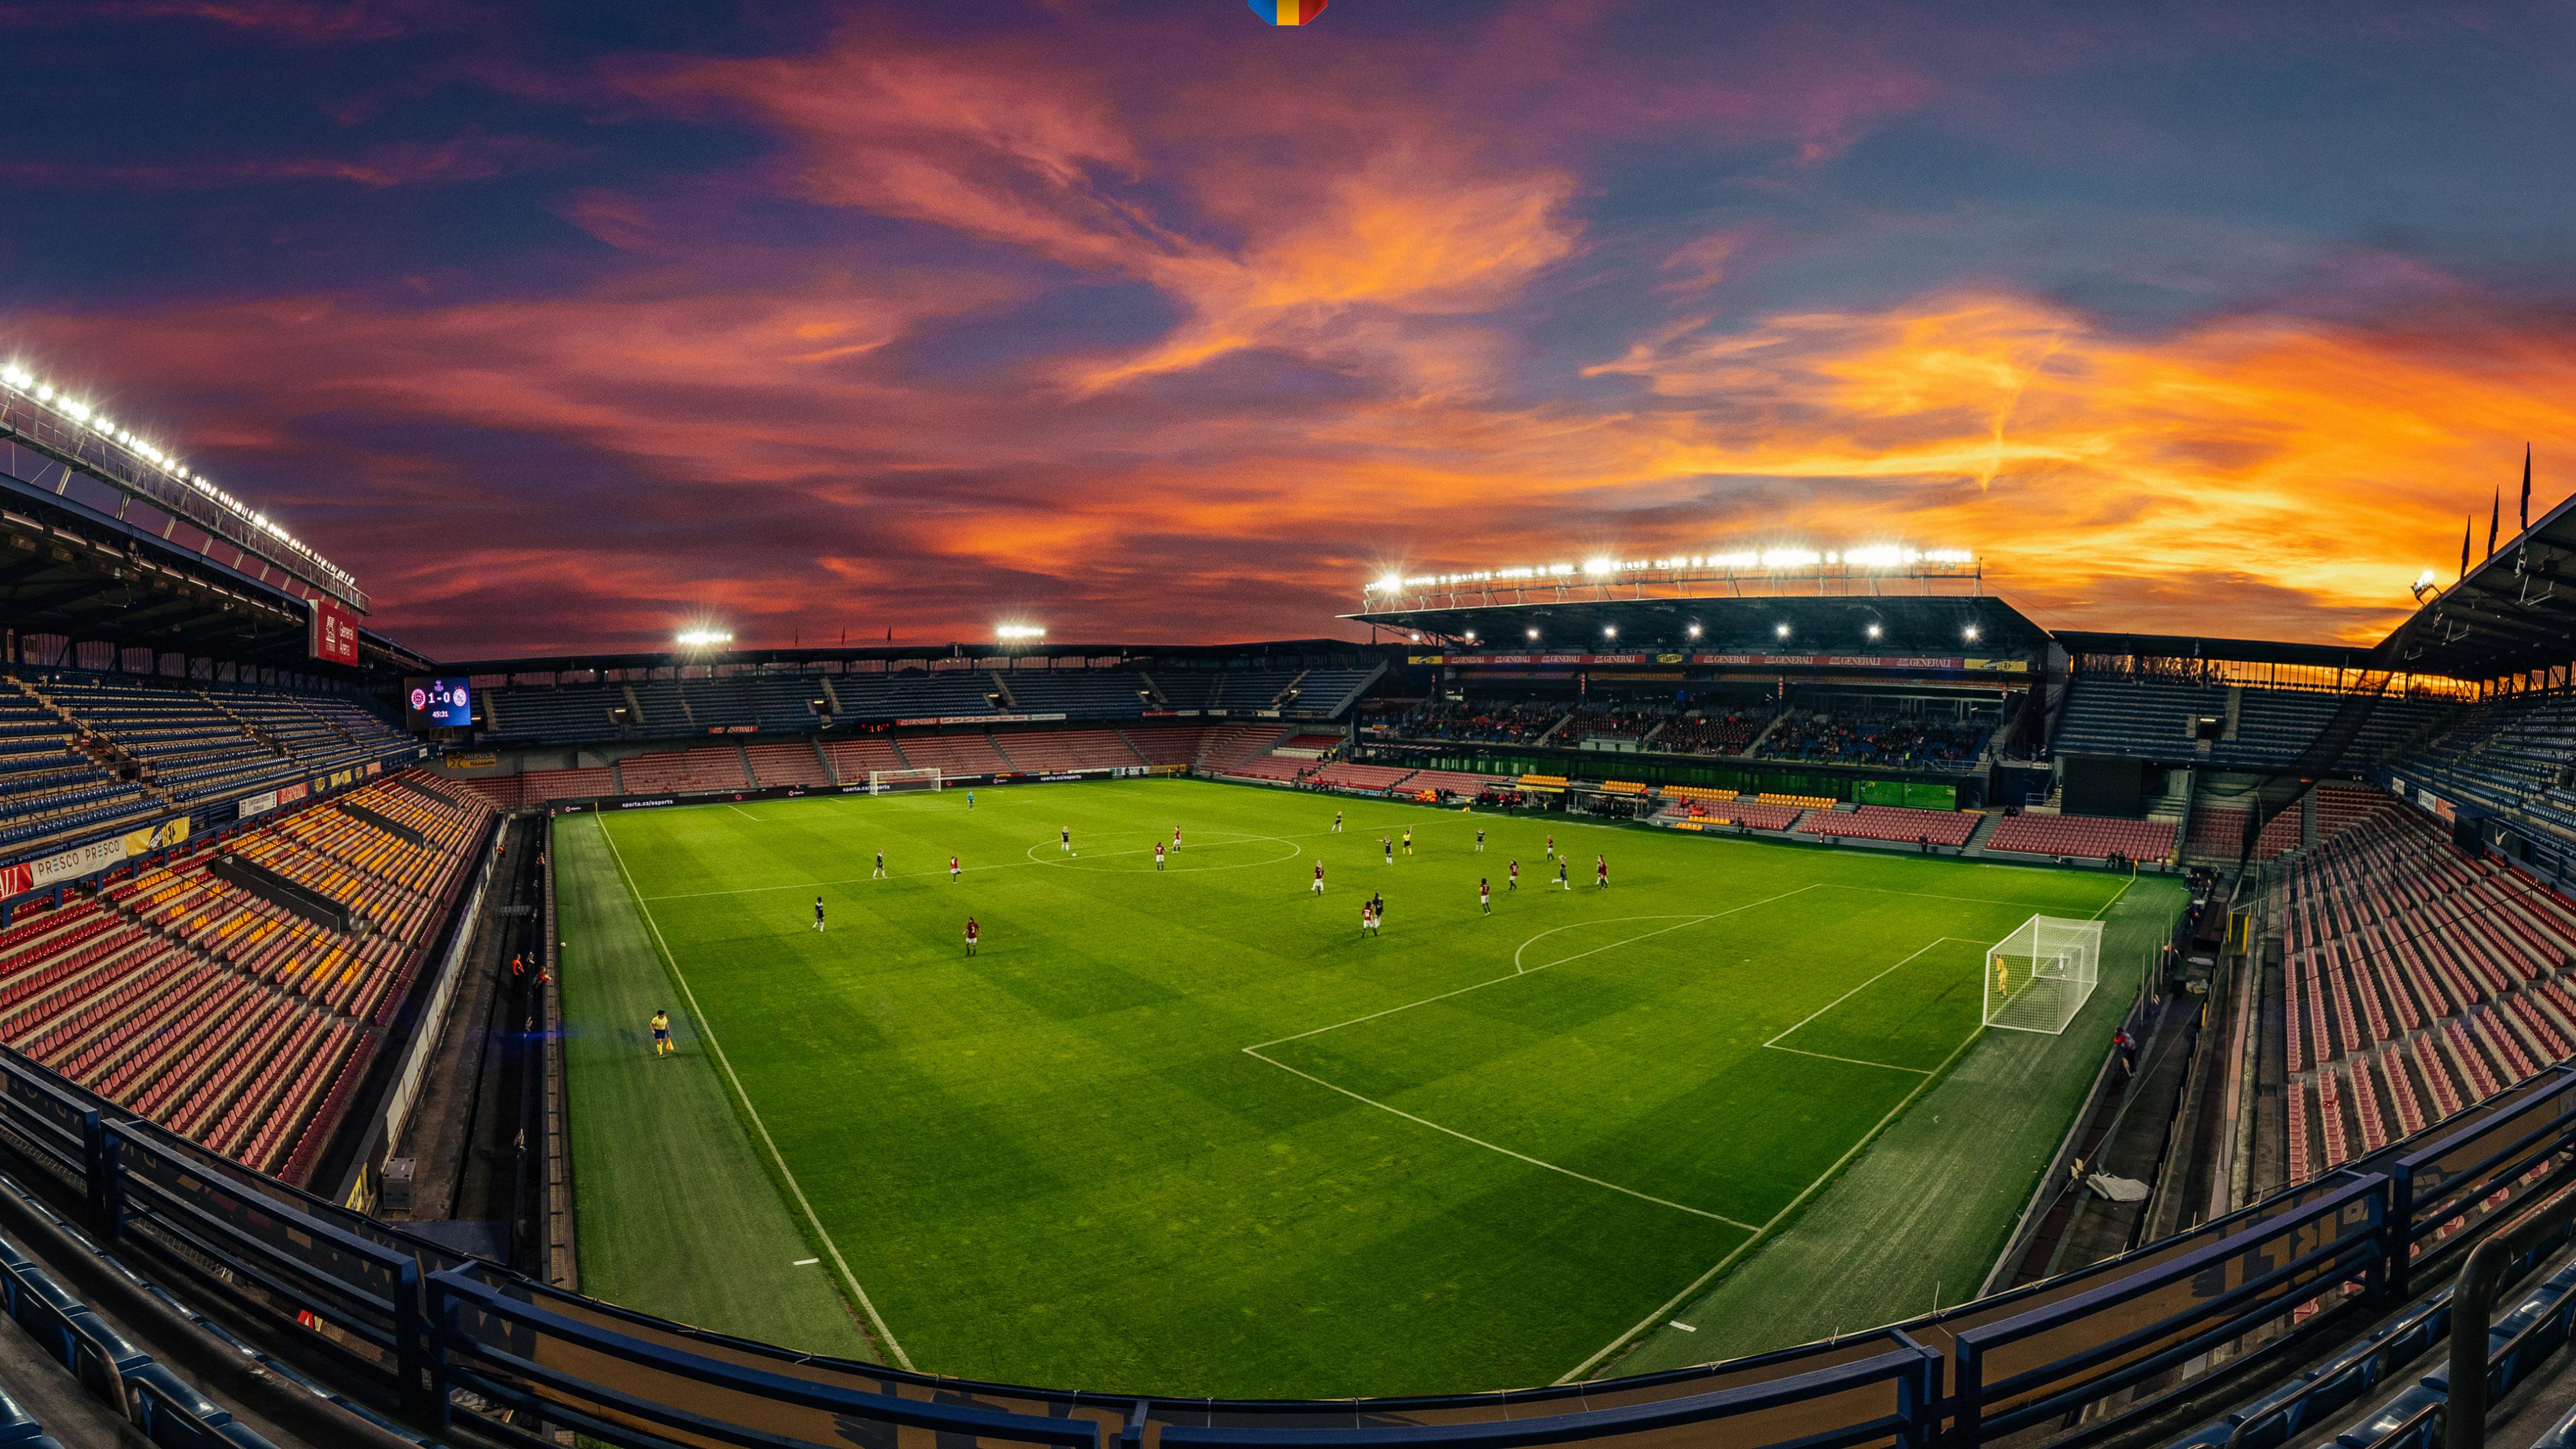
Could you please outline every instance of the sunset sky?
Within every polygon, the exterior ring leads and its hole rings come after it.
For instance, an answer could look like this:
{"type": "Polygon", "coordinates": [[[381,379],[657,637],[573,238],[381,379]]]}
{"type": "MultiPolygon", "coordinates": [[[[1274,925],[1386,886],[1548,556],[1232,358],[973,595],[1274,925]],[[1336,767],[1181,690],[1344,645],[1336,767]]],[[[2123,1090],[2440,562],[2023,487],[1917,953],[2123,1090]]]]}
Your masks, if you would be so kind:
{"type": "Polygon", "coordinates": [[[1311,26],[1265,26],[1241,0],[547,6],[467,0],[0,0],[11,114],[0,152],[0,353],[84,386],[355,573],[379,601],[373,627],[442,656],[653,646],[702,617],[750,642],[983,639],[1002,617],[1035,619],[1059,639],[1213,640],[1324,634],[1377,573],[1800,542],[1974,547],[1997,587],[2049,625],[2369,641],[2402,616],[2417,572],[2456,567],[2461,527],[2503,485],[2509,535],[2525,442],[2536,450],[2535,514],[2576,482],[2576,12],[2563,5],[1874,6],[1575,0],[1338,0],[1311,26]]]}

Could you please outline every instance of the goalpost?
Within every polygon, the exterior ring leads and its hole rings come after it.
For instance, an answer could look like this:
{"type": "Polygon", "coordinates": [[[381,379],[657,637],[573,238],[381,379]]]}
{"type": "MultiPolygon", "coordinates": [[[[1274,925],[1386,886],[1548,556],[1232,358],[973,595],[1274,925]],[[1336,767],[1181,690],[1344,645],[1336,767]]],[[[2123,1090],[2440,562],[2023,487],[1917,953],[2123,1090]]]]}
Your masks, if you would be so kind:
{"type": "Polygon", "coordinates": [[[1984,1024],[1990,1027],[2060,1035],[2090,997],[2099,981],[2102,922],[2034,915],[2007,937],[1984,954],[1984,1024]]]}
{"type": "Polygon", "coordinates": [[[871,769],[868,776],[869,794],[921,791],[937,792],[942,789],[942,772],[936,767],[923,768],[871,769]]]}

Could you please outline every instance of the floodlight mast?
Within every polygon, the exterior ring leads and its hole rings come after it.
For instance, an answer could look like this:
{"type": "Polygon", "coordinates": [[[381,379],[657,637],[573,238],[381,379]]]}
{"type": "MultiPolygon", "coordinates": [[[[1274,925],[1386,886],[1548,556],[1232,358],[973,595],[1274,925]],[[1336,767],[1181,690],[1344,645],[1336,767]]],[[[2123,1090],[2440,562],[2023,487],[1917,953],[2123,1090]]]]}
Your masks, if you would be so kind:
{"type": "Polygon", "coordinates": [[[21,445],[70,469],[75,469],[196,529],[261,562],[256,572],[265,583],[271,568],[362,613],[370,612],[372,603],[351,574],[328,561],[274,520],[203,477],[157,443],[120,426],[104,412],[36,374],[21,361],[0,362],[0,442],[21,445]]]}
{"type": "Polygon", "coordinates": [[[1872,545],[1824,552],[1803,548],[1775,548],[1625,561],[1595,558],[1580,565],[1565,563],[1422,575],[1387,574],[1364,585],[1361,614],[1526,604],[1725,597],[1871,597],[1887,595],[1982,597],[1982,562],[1970,551],[1872,545]]]}

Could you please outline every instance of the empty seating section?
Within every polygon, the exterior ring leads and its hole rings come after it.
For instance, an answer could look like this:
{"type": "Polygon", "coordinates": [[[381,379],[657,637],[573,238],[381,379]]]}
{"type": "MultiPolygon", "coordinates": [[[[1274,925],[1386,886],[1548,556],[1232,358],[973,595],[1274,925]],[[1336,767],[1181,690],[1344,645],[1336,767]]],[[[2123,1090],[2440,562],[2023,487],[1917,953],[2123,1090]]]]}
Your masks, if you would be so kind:
{"type": "Polygon", "coordinates": [[[905,734],[898,737],[898,746],[913,768],[938,768],[943,775],[976,776],[1006,772],[1012,767],[995,748],[989,734],[978,731],[930,734],[905,734]]]}
{"type": "MultiPolygon", "coordinates": [[[[484,696],[487,728],[496,735],[518,738],[538,738],[569,743],[612,740],[621,736],[615,712],[628,707],[623,691],[613,687],[565,687],[503,689],[484,696]]],[[[686,733],[684,729],[673,728],[669,733],[686,733]]]]}
{"type": "Polygon", "coordinates": [[[354,700],[195,682],[66,673],[0,678],[0,776],[7,776],[7,807],[0,820],[0,851],[50,837],[111,826],[123,815],[149,815],[383,757],[404,746],[404,738],[354,700]]]}
{"type": "Polygon", "coordinates": [[[2387,792],[2364,787],[2327,782],[2317,785],[2315,792],[2316,833],[2319,841],[2327,840],[2383,811],[2401,808],[2399,802],[2387,792]]]}
{"type": "Polygon", "coordinates": [[[1965,846],[1982,817],[1973,812],[1943,811],[1891,806],[1863,805],[1850,812],[1812,810],[1795,827],[1796,832],[1826,838],[1850,838],[1908,842],[1927,841],[1932,844],[1952,847],[1965,846]]]}
{"type": "Polygon", "coordinates": [[[1017,713],[1036,714],[1061,713],[1072,719],[1132,719],[1140,716],[1145,706],[1140,676],[1124,671],[1066,670],[1014,671],[1002,676],[1017,713]]]}
{"type": "Polygon", "coordinates": [[[996,745],[1019,770],[1043,774],[1133,768],[1146,763],[1114,729],[1029,731],[994,736],[996,745]]]}
{"type": "Polygon", "coordinates": [[[2449,799],[2471,803],[2520,820],[2545,835],[2576,839],[2576,778],[2568,768],[2576,756],[2576,697],[2560,694],[2522,694],[2485,701],[2467,709],[2445,730],[2389,759],[2388,765],[2401,779],[2449,799]]]}
{"type": "Polygon", "coordinates": [[[988,697],[999,689],[993,676],[980,670],[963,669],[934,671],[916,669],[877,675],[845,675],[832,678],[831,686],[841,704],[840,717],[857,721],[879,722],[903,719],[988,715],[1000,712],[988,697]]]}
{"type": "Polygon", "coordinates": [[[0,1039],[90,1088],[258,1169],[303,1180],[453,906],[494,809],[476,794],[413,776],[424,785],[380,780],[25,918],[0,935],[0,1039]],[[342,906],[358,926],[352,933],[331,930],[216,876],[210,867],[224,853],[255,862],[342,906]]]}
{"type": "Polygon", "coordinates": [[[1221,773],[1235,778],[1286,782],[1301,779],[1316,768],[1313,762],[1291,757],[1259,754],[1223,767],[1221,773]]]}
{"type": "MultiPolygon", "coordinates": [[[[1204,734],[1195,762],[1212,770],[1224,772],[1267,750],[1284,732],[1275,721],[1252,725],[1226,725],[1209,728],[1204,734]]],[[[1305,761],[1288,761],[1303,766],[1305,761]]]]}
{"type": "Polygon", "coordinates": [[[866,783],[872,771],[910,769],[910,762],[898,754],[890,736],[880,734],[825,741],[823,746],[837,780],[844,785],[866,783]]]}
{"type": "MultiPolygon", "coordinates": [[[[2129,756],[2179,762],[2199,759],[2224,768],[2287,765],[2329,728],[2346,696],[2329,693],[2169,681],[2079,677],[2070,687],[2054,743],[2057,753],[2129,756]],[[2215,733],[2227,737],[2210,740],[2203,755],[2199,735],[2202,720],[2216,721],[2215,733]],[[2228,732],[2231,693],[2235,698],[2233,734],[2228,732]]],[[[2369,718],[2336,767],[2357,774],[2400,742],[2444,716],[2452,706],[2442,701],[2381,697],[2373,703],[2369,718]]]]}
{"type": "MultiPolygon", "coordinates": [[[[2225,805],[2199,805],[2192,808],[2190,833],[2183,839],[2183,853],[2193,859],[2235,865],[2238,852],[2245,848],[2245,827],[2254,812],[2225,805]]],[[[2261,862],[2297,849],[2306,824],[2298,806],[2294,805],[2264,822],[2262,833],[2254,838],[2254,860],[2261,862]]]]}
{"type": "Polygon", "coordinates": [[[74,727],[49,707],[0,679],[0,854],[33,854],[47,842],[102,829],[128,817],[148,817],[162,807],[138,787],[122,782],[73,745],[74,727]]]}
{"type": "Polygon", "coordinates": [[[1319,669],[1307,670],[1294,681],[1295,696],[1285,704],[1285,711],[1290,717],[1330,718],[1351,703],[1356,693],[1377,675],[1376,669],[1319,669]]]}
{"type": "Polygon", "coordinates": [[[1990,851],[2068,858],[2107,859],[2115,854],[2134,861],[2159,862],[2171,856],[2176,826],[2170,822],[2024,813],[2003,818],[1983,848],[1990,851]]]}
{"type": "Polygon", "coordinates": [[[742,790],[751,785],[741,754],[733,745],[629,756],[618,763],[617,770],[626,794],[657,794],[687,791],[742,790]]]}
{"type": "Polygon", "coordinates": [[[607,767],[530,771],[522,775],[525,803],[534,804],[609,796],[619,793],[614,771],[607,767]]]}
{"type": "Polygon", "coordinates": [[[813,744],[805,741],[753,744],[745,747],[756,784],[763,787],[796,786],[821,786],[830,784],[822,759],[813,744]]]}
{"type": "Polygon", "coordinates": [[[1393,788],[1417,772],[1409,768],[1366,765],[1337,762],[1317,769],[1312,777],[1317,783],[1335,788],[1375,792],[1393,788]]]}
{"type": "Polygon", "coordinates": [[[2562,977],[2576,962],[2576,908],[2518,872],[2468,857],[2424,818],[2408,810],[2372,810],[2282,866],[2283,969],[2281,1011],[2294,1108],[2288,1122],[2293,1175],[2324,1173],[2368,1150],[2503,1090],[2566,1055],[2576,1036],[2576,997],[2562,977]]]}
{"type": "Polygon", "coordinates": [[[1149,765],[1188,766],[1197,760],[1210,730],[1209,726],[1197,724],[1141,724],[1122,727],[1118,732],[1130,747],[1149,765]]]}

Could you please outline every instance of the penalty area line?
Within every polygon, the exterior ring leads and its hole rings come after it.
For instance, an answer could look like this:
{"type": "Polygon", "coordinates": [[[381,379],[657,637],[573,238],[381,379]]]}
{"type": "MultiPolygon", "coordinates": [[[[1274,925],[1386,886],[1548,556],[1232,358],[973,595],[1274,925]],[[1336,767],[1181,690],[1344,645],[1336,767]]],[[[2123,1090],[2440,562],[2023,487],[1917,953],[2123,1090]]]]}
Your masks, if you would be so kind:
{"type": "Polygon", "coordinates": [[[1465,1133],[1369,1097],[1262,1054],[1258,1048],[1248,1046],[1241,1049],[1245,1054],[1351,1099],[1480,1148],[1623,1195],[1750,1232],[1758,1231],[1751,1224],[1720,1214],[1656,1196],[1555,1164],[1465,1133]]]}
{"type": "Polygon", "coordinates": [[[854,1275],[837,1244],[822,1224],[728,1060],[691,988],[650,911],[602,817],[600,831],[687,1004],[689,1012],[745,1112],[750,1117],[779,1172],[825,1248],[829,1257],[899,1367],[911,1372],[914,1365],[854,1275]]]}
{"type": "Polygon", "coordinates": [[[1926,1075],[1869,1130],[1860,1136],[1844,1154],[1748,1238],[1663,1305],[1555,1381],[1558,1386],[1576,1382],[1595,1367],[1681,1308],[1689,1299],[1730,1268],[1827,1183],[1923,1094],[1942,1073],[1983,1034],[1984,1027],[1970,1033],[1936,1069],[1926,1075]]]}

